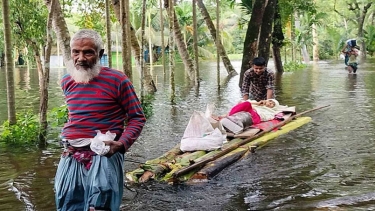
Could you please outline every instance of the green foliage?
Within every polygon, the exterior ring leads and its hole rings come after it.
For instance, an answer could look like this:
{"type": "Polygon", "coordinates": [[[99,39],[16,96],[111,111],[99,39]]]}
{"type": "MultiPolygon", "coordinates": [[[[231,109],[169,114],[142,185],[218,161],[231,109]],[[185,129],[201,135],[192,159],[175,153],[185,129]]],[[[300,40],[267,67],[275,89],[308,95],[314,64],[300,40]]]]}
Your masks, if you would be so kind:
{"type": "Polygon", "coordinates": [[[315,14],[317,9],[316,6],[313,1],[297,0],[279,0],[280,10],[280,11],[282,18],[282,22],[285,24],[289,21],[294,14],[304,14],[308,13],[311,14],[315,14]]]}
{"type": "Polygon", "coordinates": [[[43,3],[39,1],[17,0],[10,1],[11,27],[13,37],[12,38],[16,49],[22,49],[27,48],[26,55],[22,55],[28,59],[32,62],[34,62],[34,57],[35,53],[39,53],[40,47],[44,45],[46,41],[46,22],[48,15],[48,11],[46,7],[43,3]]]}
{"type": "Polygon", "coordinates": [[[375,51],[375,26],[372,25],[368,25],[366,29],[365,39],[366,41],[366,48],[367,52],[371,55],[373,55],[375,51]]]}
{"type": "Polygon", "coordinates": [[[148,118],[153,115],[153,108],[152,103],[155,98],[154,95],[148,95],[144,96],[141,100],[141,105],[143,109],[144,113],[146,117],[147,118],[148,118]]]}
{"type": "Polygon", "coordinates": [[[61,126],[68,121],[68,110],[67,105],[61,105],[63,106],[53,108],[49,113],[48,115],[49,119],[49,124],[52,126],[57,127],[61,126]]]}
{"type": "Polygon", "coordinates": [[[283,65],[285,73],[286,72],[292,72],[304,69],[307,65],[299,62],[291,61],[292,62],[288,62],[283,65]]]}
{"type": "Polygon", "coordinates": [[[77,4],[78,7],[81,8],[78,12],[78,16],[76,16],[75,21],[75,25],[76,25],[80,28],[86,28],[93,29],[99,32],[102,37],[104,37],[106,32],[105,27],[105,18],[102,17],[106,15],[102,12],[105,10],[105,3],[102,1],[79,1],[77,4]]]}
{"type": "Polygon", "coordinates": [[[17,114],[17,123],[13,125],[9,125],[9,121],[6,121],[2,124],[1,129],[0,138],[0,142],[4,143],[8,145],[20,146],[35,145],[39,142],[39,122],[37,116],[30,111],[25,111],[27,112],[17,114]]]}
{"type": "Polygon", "coordinates": [[[192,10],[192,4],[189,2],[182,2],[175,6],[175,11],[178,18],[179,23],[181,27],[188,25],[192,25],[192,19],[193,15],[192,10]]]}
{"type": "Polygon", "coordinates": [[[239,4],[240,8],[242,12],[243,13],[247,15],[250,15],[251,14],[254,1],[250,0],[242,0],[239,4]]]}

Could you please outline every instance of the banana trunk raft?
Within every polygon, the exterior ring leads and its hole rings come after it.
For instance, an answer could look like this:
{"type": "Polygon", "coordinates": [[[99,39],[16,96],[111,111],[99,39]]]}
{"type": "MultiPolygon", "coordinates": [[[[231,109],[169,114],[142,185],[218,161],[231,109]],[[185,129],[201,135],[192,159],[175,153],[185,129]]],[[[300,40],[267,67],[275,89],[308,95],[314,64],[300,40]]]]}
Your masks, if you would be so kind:
{"type": "Polygon", "coordinates": [[[329,105],[316,108],[297,114],[291,116],[284,120],[265,128],[254,130],[250,130],[246,133],[231,136],[233,139],[225,143],[220,150],[208,151],[181,152],[180,147],[180,143],[159,157],[148,161],[141,165],[136,169],[126,173],[126,180],[131,183],[145,183],[151,179],[162,182],[174,183],[191,182],[200,182],[208,180],[217,174],[226,167],[247,156],[271,140],[281,135],[289,132],[311,121],[311,117],[300,117],[304,114],[322,108],[328,107],[329,105]]]}

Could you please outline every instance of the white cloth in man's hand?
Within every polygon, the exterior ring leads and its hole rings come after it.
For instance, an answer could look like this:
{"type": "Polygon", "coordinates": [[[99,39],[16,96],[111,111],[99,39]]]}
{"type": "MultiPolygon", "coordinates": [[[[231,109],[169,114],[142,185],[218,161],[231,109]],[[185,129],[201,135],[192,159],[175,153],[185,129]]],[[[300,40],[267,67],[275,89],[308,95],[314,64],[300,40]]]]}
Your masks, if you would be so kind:
{"type": "Polygon", "coordinates": [[[91,141],[90,147],[92,151],[93,151],[99,155],[103,155],[102,156],[108,153],[110,149],[110,146],[106,145],[105,145],[104,141],[112,141],[115,139],[116,135],[115,133],[110,133],[112,132],[108,131],[104,134],[99,130],[96,130],[97,134],[91,141]]]}

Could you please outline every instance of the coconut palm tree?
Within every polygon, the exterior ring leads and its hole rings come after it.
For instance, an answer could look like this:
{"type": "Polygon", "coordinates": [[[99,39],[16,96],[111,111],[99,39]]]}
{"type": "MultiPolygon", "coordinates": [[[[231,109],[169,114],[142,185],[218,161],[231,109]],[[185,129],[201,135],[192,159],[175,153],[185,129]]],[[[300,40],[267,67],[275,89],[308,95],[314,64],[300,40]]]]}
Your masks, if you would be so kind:
{"type": "Polygon", "coordinates": [[[193,81],[195,76],[194,77],[195,68],[192,60],[189,55],[186,45],[184,41],[184,38],[181,32],[181,29],[174,7],[172,7],[173,19],[173,27],[174,39],[177,46],[177,48],[183,61],[185,68],[185,70],[189,78],[189,79],[193,81]]]}
{"type": "MultiPolygon", "coordinates": [[[[136,30],[132,27],[134,26],[130,25],[130,42],[134,57],[135,57],[136,64],[139,68],[140,72],[141,70],[141,51],[139,43],[136,36],[136,30]]],[[[151,77],[146,77],[148,78],[144,78],[145,92],[147,92],[151,94],[155,92],[156,90],[156,86],[155,88],[154,83],[151,77]]],[[[120,20],[120,7],[119,0],[112,0],[112,4],[117,20],[120,20]]],[[[144,74],[147,75],[151,75],[150,72],[150,68],[145,67],[147,68],[144,69],[144,74]]]]}
{"type": "Polygon", "coordinates": [[[221,40],[217,40],[216,37],[216,29],[209,14],[205,5],[202,0],[197,0],[198,6],[200,9],[200,11],[212,36],[215,42],[219,52],[220,56],[227,71],[228,75],[237,75],[237,73],[233,67],[227,55],[224,47],[222,44],[221,40]]]}

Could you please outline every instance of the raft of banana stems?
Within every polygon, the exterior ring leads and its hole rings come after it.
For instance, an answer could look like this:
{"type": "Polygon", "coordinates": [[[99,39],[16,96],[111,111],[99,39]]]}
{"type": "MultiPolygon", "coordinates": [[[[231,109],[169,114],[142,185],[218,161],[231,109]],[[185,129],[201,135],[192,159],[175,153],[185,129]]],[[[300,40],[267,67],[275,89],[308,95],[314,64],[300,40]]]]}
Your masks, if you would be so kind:
{"type": "Polygon", "coordinates": [[[311,117],[301,117],[303,114],[323,108],[328,107],[329,105],[316,108],[297,114],[293,115],[270,128],[262,131],[260,130],[254,131],[246,135],[236,136],[231,140],[225,143],[222,148],[217,150],[208,152],[204,151],[186,152],[181,152],[179,144],[159,157],[141,164],[137,169],[126,173],[126,178],[129,183],[143,183],[147,182],[151,179],[163,182],[173,183],[190,182],[200,182],[208,180],[216,175],[225,168],[237,161],[246,157],[274,138],[297,128],[311,121],[311,117]]]}

